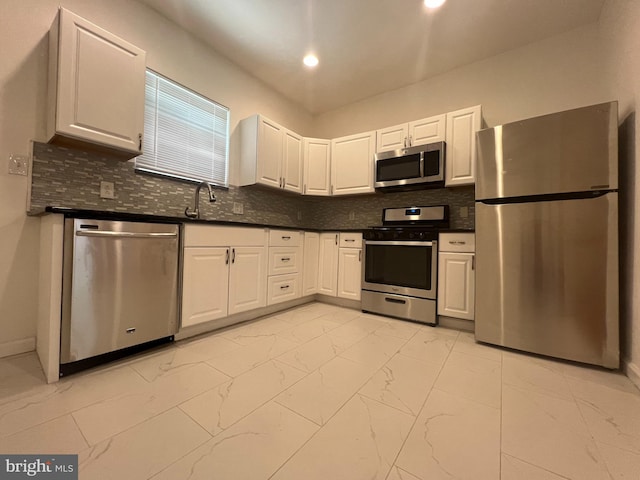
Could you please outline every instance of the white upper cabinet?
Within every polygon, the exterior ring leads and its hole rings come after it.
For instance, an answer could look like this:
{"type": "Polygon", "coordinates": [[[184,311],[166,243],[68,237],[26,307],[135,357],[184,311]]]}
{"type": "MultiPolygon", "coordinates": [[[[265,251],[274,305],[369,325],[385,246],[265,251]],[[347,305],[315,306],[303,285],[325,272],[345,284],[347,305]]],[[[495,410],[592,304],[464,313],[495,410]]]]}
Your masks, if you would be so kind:
{"type": "Polygon", "coordinates": [[[304,138],[303,144],[304,158],[304,173],[303,194],[310,195],[326,196],[330,195],[331,179],[331,148],[330,150],[331,141],[327,139],[304,138]]]}
{"type": "Polygon", "coordinates": [[[241,126],[241,154],[240,185],[247,185],[258,184],[286,190],[302,194],[303,167],[302,137],[295,133],[261,115],[255,115],[242,121],[241,126]]]}
{"type": "Polygon", "coordinates": [[[332,195],[340,195],[366,193],[373,192],[373,171],[376,135],[375,131],[357,134],[331,140],[331,147],[332,195]]]}
{"type": "Polygon", "coordinates": [[[408,124],[405,123],[377,130],[376,135],[377,139],[376,144],[376,149],[377,153],[396,150],[406,148],[409,134],[408,133],[408,124]]]}
{"type": "Polygon", "coordinates": [[[146,54],[139,48],[65,9],[60,7],[59,15],[50,32],[48,104],[47,135],[50,142],[74,145],[87,142],[119,152],[128,159],[141,153],[144,128],[145,82],[146,54]]]}
{"type": "Polygon", "coordinates": [[[446,115],[443,114],[407,123],[381,129],[376,132],[377,136],[376,149],[377,153],[443,141],[445,140],[446,115]]]}
{"type": "Polygon", "coordinates": [[[285,130],[284,135],[284,155],[282,164],[283,188],[286,190],[298,193],[302,193],[303,179],[303,138],[290,130],[285,130]]]}
{"type": "Polygon", "coordinates": [[[480,105],[451,112],[447,114],[446,139],[445,186],[471,185],[475,184],[476,170],[476,133],[481,127],[481,107],[480,105]]]}
{"type": "Polygon", "coordinates": [[[255,183],[281,188],[283,152],[283,148],[284,128],[264,117],[260,117],[257,124],[258,130],[257,137],[258,141],[257,146],[257,153],[256,174],[255,183]]]}

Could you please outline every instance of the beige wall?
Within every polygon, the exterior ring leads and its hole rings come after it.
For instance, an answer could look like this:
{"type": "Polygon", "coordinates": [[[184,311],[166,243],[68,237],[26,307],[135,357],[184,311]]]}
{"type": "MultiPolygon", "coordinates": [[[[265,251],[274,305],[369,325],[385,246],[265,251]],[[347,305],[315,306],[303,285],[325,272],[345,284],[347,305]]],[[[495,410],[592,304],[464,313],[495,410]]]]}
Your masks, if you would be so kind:
{"type": "Polygon", "coordinates": [[[8,156],[13,153],[28,154],[29,139],[44,141],[48,50],[47,33],[55,17],[59,4],[148,51],[147,63],[149,67],[231,108],[231,172],[233,181],[238,159],[238,139],[237,124],[242,118],[259,112],[286,126],[293,127],[302,134],[308,134],[312,119],[310,115],[232,64],[147,7],[132,0],[1,0],[0,5],[0,301],[0,354],[9,353],[8,343],[20,349],[31,343],[35,334],[38,267],[39,219],[25,217],[27,177],[7,175],[8,156]]]}
{"type": "Polygon", "coordinates": [[[640,146],[637,142],[638,134],[638,124],[635,113],[640,100],[640,2],[633,0],[608,0],[604,6],[599,24],[601,44],[605,55],[605,64],[604,68],[609,95],[619,100],[619,112],[622,125],[620,129],[620,193],[621,267],[621,308],[622,330],[624,335],[623,356],[627,363],[627,373],[640,387],[640,290],[637,285],[640,278],[640,254],[638,254],[638,245],[640,241],[640,196],[637,191],[637,187],[640,183],[640,171],[636,163],[640,155],[640,146]]]}
{"type": "Polygon", "coordinates": [[[317,116],[314,125],[315,135],[328,138],[375,129],[479,104],[483,107],[483,117],[489,127],[515,120],[566,109],[610,100],[604,87],[597,25],[594,24],[460,68],[419,83],[393,91],[317,116]]]}

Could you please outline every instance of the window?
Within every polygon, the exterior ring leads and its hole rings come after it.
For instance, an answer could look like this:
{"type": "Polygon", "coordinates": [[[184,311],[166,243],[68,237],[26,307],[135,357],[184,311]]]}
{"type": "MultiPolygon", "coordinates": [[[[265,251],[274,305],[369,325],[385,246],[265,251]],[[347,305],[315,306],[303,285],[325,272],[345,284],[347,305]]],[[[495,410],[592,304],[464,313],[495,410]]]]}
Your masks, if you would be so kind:
{"type": "Polygon", "coordinates": [[[145,118],[143,146],[143,154],[136,158],[135,165],[136,170],[196,181],[206,181],[219,186],[228,186],[229,109],[197,94],[147,69],[145,92],[145,118]]]}

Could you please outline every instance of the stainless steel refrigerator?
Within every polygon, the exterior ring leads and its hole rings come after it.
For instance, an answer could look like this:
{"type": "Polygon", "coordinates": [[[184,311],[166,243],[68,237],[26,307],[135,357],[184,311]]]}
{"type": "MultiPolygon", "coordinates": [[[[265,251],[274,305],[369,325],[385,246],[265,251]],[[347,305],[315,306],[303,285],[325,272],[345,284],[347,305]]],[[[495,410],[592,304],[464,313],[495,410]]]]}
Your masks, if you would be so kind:
{"type": "Polygon", "coordinates": [[[544,355],[612,368],[619,367],[618,209],[618,168],[617,101],[528,119],[480,131],[477,135],[478,155],[476,193],[476,340],[544,355]]]}

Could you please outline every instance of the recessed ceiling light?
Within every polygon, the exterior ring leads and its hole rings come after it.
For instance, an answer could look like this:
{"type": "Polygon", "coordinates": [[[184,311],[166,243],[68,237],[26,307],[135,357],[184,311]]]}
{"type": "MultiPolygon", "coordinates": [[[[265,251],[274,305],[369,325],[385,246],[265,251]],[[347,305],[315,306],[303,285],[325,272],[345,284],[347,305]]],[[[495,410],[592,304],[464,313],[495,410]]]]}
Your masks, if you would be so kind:
{"type": "Polygon", "coordinates": [[[431,8],[435,8],[439,7],[444,4],[446,0],[424,0],[424,3],[426,7],[431,8]]]}
{"type": "Polygon", "coordinates": [[[310,67],[314,67],[318,65],[319,61],[317,57],[313,54],[309,54],[304,57],[303,62],[306,66],[310,67]]]}

